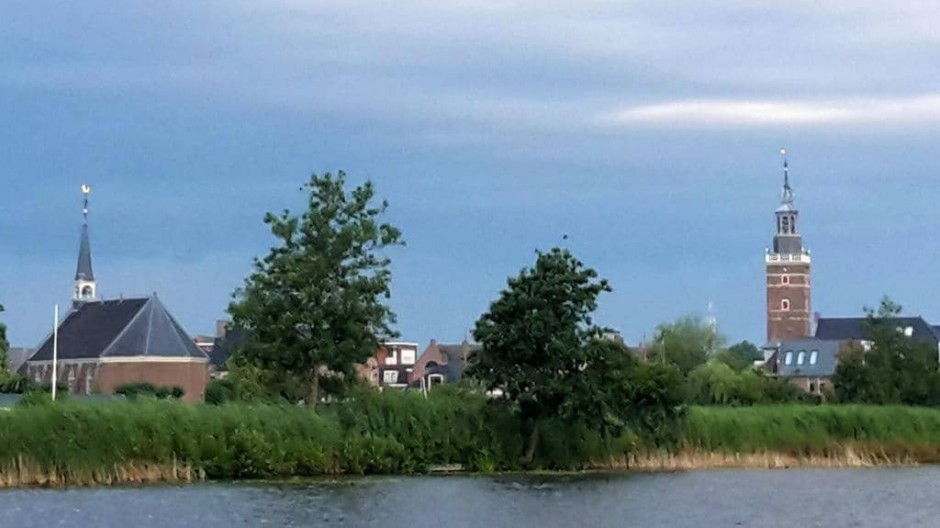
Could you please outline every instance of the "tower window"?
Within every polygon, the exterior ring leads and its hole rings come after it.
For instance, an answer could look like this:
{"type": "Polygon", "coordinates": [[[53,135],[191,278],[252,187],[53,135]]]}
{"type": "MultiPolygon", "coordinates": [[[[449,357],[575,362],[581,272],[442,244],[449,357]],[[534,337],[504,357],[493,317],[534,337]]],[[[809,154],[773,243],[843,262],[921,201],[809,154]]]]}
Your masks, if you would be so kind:
{"type": "Polygon", "coordinates": [[[789,311],[790,309],[790,301],[787,299],[782,299],[781,302],[781,310],[784,311],[789,311]]]}
{"type": "Polygon", "coordinates": [[[783,226],[782,231],[785,235],[789,233],[789,228],[790,224],[789,222],[789,218],[785,216],[784,218],[783,216],[782,228],[783,226]]]}
{"type": "Polygon", "coordinates": [[[781,278],[781,283],[784,284],[790,284],[790,279],[789,275],[782,275],[781,278]]]}

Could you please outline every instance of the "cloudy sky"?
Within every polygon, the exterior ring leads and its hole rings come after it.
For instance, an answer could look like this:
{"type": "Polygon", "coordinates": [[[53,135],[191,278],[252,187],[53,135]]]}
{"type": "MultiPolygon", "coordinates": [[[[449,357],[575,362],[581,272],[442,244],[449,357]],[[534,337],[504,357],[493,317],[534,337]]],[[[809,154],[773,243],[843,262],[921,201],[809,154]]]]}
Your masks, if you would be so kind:
{"type": "Polygon", "coordinates": [[[261,220],[264,212],[300,206],[299,185],[310,173],[345,169],[354,182],[371,179],[391,205],[389,219],[402,227],[408,246],[394,251],[393,304],[404,340],[460,340],[511,275],[534,260],[534,250],[563,242],[613,283],[614,292],[603,298],[599,321],[621,330],[631,344],[651,334],[658,323],[713,306],[720,327],[730,338],[761,342],[764,335],[763,252],[770,242],[781,180],[779,147],[787,146],[805,240],[814,257],[814,309],[826,315],[852,315],[888,294],[910,311],[940,322],[940,178],[940,12],[933,1],[849,1],[645,2],[524,0],[501,2],[362,1],[52,2],[7,0],[0,9],[0,297],[13,344],[34,346],[50,328],[54,303],[68,304],[78,245],[81,183],[92,184],[92,243],[100,293],[109,298],[157,292],[190,333],[210,332],[252,264],[273,242],[261,220]]]}

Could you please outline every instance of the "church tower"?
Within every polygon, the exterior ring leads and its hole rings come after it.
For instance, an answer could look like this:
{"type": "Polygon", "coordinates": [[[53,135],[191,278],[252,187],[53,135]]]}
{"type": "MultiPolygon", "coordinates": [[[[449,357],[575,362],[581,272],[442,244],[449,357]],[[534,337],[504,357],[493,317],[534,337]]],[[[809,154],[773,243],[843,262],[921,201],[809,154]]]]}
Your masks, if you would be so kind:
{"type": "Polygon", "coordinates": [[[775,344],[785,339],[811,336],[811,304],[810,253],[803,246],[799,228],[799,213],[794,204],[794,194],[789,183],[788,167],[786,151],[782,148],[784,180],[780,204],[776,211],[776,233],[773,239],[773,248],[766,251],[765,260],[766,266],[767,338],[768,344],[775,344]]]}
{"type": "Polygon", "coordinates": [[[88,185],[82,185],[81,189],[83,196],[83,222],[80,241],[80,245],[75,280],[75,285],[73,297],[73,306],[76,307],[86,302],[92,301],[97,299],[96,292],[96,282],[92,268],[90,241],[88,229],[88,198],[91,190],[88,185]]]}

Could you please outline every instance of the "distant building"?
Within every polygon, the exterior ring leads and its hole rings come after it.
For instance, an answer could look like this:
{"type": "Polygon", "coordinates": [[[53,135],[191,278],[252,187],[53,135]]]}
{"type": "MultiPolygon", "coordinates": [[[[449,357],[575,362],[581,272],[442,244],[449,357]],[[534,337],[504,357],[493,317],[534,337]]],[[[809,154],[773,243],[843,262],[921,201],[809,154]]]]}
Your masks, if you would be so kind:
{"type": "Polygon", "coordinates": [[[185,392],[185,400],[194,401],[202,400],[208,378],[208,355],[199,348],[170,314],[155,294],[150,297],[99,301],[96,290],[97,282],[93,272],[87,219],[89,187],[83,186],[84,203],[81,236],[72,307],[58,326],[58,346],[54,347],[53,335],[48,336],[19,370],[35,381],[52,383],[54,348],[57,348],[56,377],[59,383],[66,383],[70,393],[89,394],[96,392],[110,394],[121,385],[132,382],[149,382],[158,386],[180,386],[185,392]]]}
{"type": "Polygon", "coordinates": [[[379,348],[376,355],[357,367],[358,374],[374,387],[400,389],[406,388],[417,360],[418,343],[409,342],[384,342],[379,348]]]}
{"type": "Polygon", "coordinates": [[[421,356],[415,366],[409,381],[412,385],[428,387],[441,383],[452,383],[461,379],[471,357],[482,349],[481,345],[464,341],[458,344],[439,344],[433,338],[421,356]]]}
{"type": "Polygon", "coordinates": [[[785,340],[780,343],[778,351],[774,356],[774,371],[778,377],[790,382],[809,393],[824,396],[832,392],[832,380],[840,355],[851,347],[851,342],[846,341],[812,338],[798,338],[785,340]]]}
{"type": "MultiPolygon", "coordinates": [[[[851,341],[857,342],[866,348],[870,345],[871,338],[868,327],[868,317],[830,318],[820,317],[817,321],[816,336],[819,339],[851,341]]],[[[888,319],[886,323],[915,342],[927,343],[934,347],[940,355],[940,332],[936,327],[929,324],[920,315],[910,317],[899,317],[888,319]]]]}
{"type": "Polygon", "coordinates": [[[784,157],[784,184],[781,196],[781,203],[775,212],[776,228],[772,249],[768,249],[765,256],[766,278],[766,315],[767,343],[771,348],[781,341],[794,338],[811,336],[811,289],[810,270],[811,260],[809,251],[804,248],[798,227],[799,213],[794,203],[794,194],[789,184],[788,165],[784,157]]]}

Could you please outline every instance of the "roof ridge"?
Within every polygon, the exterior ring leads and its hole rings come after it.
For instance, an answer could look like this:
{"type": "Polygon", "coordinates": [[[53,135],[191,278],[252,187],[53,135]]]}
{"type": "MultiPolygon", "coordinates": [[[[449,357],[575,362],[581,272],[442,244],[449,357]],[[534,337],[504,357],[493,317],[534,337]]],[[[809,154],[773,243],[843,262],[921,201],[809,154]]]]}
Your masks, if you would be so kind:
{"type": "Polygon", "coordinates": [[[149,356],[149,351],[151,340],[153,325],[154,313],[153,298],[150,298],[144,308],[149,308],[149,315],[148,322],[147,331],[145,335],[144,345],[143,356],[149,356]]]}
{"type": "Polygon", "coordinates": [[[147,304],[145,303],[139,308],[135,314],[107,346],[101,352],[98,357],[106,357],[115,345],[127,332],[133,325],[134,323],[140,316],[147,304]]]}

